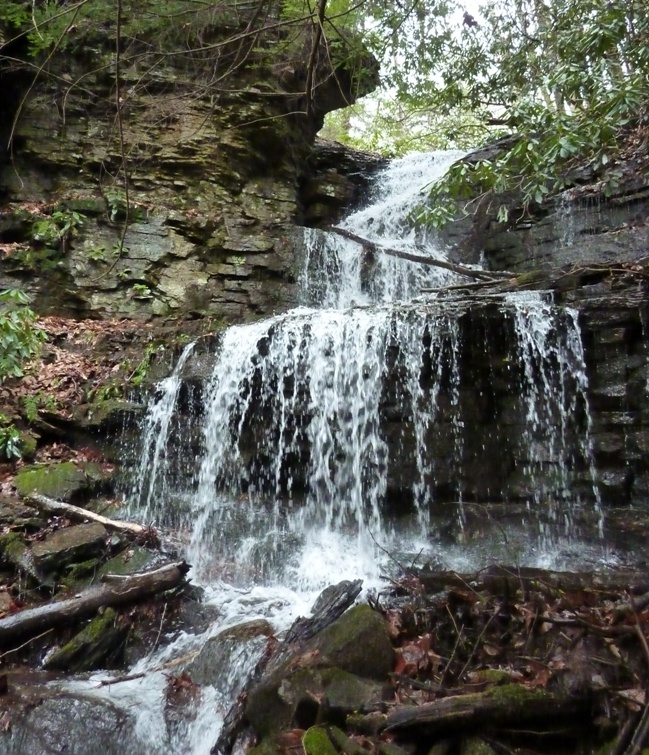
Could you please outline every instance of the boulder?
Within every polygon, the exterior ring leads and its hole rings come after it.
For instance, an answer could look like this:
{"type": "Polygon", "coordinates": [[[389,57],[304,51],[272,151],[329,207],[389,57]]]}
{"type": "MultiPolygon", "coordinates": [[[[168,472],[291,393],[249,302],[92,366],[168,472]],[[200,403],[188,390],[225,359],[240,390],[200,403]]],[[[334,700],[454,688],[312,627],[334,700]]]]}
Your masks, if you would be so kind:
{"type": "Polygon", "coordinates": [[[246,717],[259,736],[266,737],[293,724],[305,728],[314,724],[318,716],[337,722],[343,722],[347,713],[364,708],[381,698],[382,683],[393,667],[394,653],[383,618],[366,604],[352,608],[331,625],[300,646],[297,651],[282,659],[248,695],[246,717]]]}
{"type": "Polygon", "coordinates": [[[107,480],[106,475],[98,465],[93,463],[84,463],[63,462],[47,465],[34,465],[26,467],[16,475],[14,484],[20,496],[26,496],[32,493],[38,493],[54,499],[66,502],[77,500],[98,490],[107,480]]]}
{"type": "Polygon", "coordinates": [[[342,724],[347,714],[366,707],[381,699],[382,684],[359,677],[337,668],[285,668],[282,673],[276,673],[249,693],[245,715],[259,737],[267,737],[292,726],[303,728],[313,725],[319,717],[342,724]]]}
{"type": "Polygon", "coordinates": [[[72,755],[95,755],[100,752],[104,755],[122,755],[128,751],[129,740],[133,738],[133,725],[126,714],[108,701],[86,697],[61,694],[60,689],[55,696],[38,699],[11,714],[11,725],[0,729],[0,755],[18,755],[26,753],[33,755],[46,755],[54,751],[68,753],[72,755]]]}
{"type": "Polygon", "coordinates": [[[113,608],[107,608],[103,613],[97,616],[80,632],[67,643],[53,652],[46,658],[43,667],[48,670],[58,670],[76,673],[95,670],[101,668],[110,668],[119,662],[129,628],[116,624],[117,614],[113,608]]]}
{"type": "Polygon", "coordinates": [[[394,652],[383,617],[367,605],[358,605],[349,610],[338,620],[317,635],[308,643],[306,652],[317,652],[321,662],[369,679],[384,680],[393,669],[394,661],[394,652]]]}
{"type": "Polygon", "coordinates": [[[213,637],[209,638],[196,657],[182,668],[188,673],[194,683],[201,685],[212,685],[228,698],[234,691],[234,698],[239,691],[231,688],[240,684],[242,680],[230,679],[223,673],[223,669],[231,668],[247,661],[252,657],[257,657],[263,652],[269,638],[273,636],[273,629],[266,620],[253,620],[225,630],[213,637]]]}
{"type": "Polygon", "coordinates": [[[107,533],[106,529],[100,523],[89,523],[72,526],[55,531],[43,540],[33,544],[31,550],[34,561],[38,569],[47,572],[60,572],[66,566],[74,562],[84,562],[103,553],[107,533]]]}

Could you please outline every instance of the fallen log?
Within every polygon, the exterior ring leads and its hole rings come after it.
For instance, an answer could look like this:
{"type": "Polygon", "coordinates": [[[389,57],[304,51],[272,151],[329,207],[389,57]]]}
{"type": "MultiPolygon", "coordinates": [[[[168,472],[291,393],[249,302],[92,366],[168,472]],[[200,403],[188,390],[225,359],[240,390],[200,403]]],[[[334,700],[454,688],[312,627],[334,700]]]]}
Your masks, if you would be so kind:
{"type": "Polygon", "coordinates": [[[111,519],[83,508],[59,501],[37,493],[33,493],[26,496],[25,500],[35,505],[40,510],[50,514],[59,515],[64,515],[76,520],[88,520],[100,523],[105,526],[108,530],[122,533],[134,537],[148,537],[151,529],[139,524],[111,519]]]}
{"type": "Polygon", "coordinates": [[[121,581],[98,585],[83,591],[71,598],[52,602],[26,609],[10,616],[0,619],[0,646],[4,646],[17,638],[23,638],[50,628],[68,623],[92,614],[104,606],[116,607],[149,597],[176,587],[182,583],[190,567],[183,561],[169,564],[151,571],[133,575],[121,581]]]}
{"type": "Polygon", "coordinates": [[[441,592],[454,588],[463,588],[478,592],[486,592],[492,595],[510,595],[531,590],[552,594],[569,590],[585,590],[615,597],[623,590],[637,594],[647,591],[647,572],[630,569],[621,569],[611,573],[594,574],[590,572],[566,572],[547,570],[533,567],[501,566],[494,565],[475,573],[461,573],[450,571],[437,571],[426,569],[413,570],[413,574],[419,581],[427,593],[441,592]]]}
{"type": "Polygon", "coordinates": [[[325,228],[327,232],[333,233],[360,245],[365,252],[372,254],[379,253],[425,265],[442,268],[463,276],[480,280],[491,281],[511,277],[512,273],[497,271],[488,271],[471,268],[444,260],[436,259],[428,256],[415,254],[384,246],[346,230],[335,226],[325,228]]]}
{"type": "Polygon", "coordinates": [[[554,725],[558,719],[570,719],[588,710],[592,703],[587,696],[581,697],[554,694],[526,688],[519,684],[512,683],[494,687],[484,692],[448,697],[429,703],[398,708],[388,715],[385,725],[386,731],[398,731],[403,735],[419,736],[421,731],[431,734],[449,730],[478,729],[482,727],[497,728],[523,724],[554,725]]]}

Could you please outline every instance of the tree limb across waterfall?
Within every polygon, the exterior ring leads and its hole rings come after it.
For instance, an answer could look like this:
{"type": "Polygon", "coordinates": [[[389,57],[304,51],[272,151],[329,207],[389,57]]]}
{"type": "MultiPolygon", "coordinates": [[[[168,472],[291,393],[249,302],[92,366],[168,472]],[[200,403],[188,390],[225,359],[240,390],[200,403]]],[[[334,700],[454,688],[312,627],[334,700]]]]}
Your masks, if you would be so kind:
{"type": "Polygon", "coordinates": [[[185,561],[168,564],[148,572],[126,576],[119,580],[91,587],[68,599],[47,603],[0,619],[0,645],[4,646],[18,638],[23,638],[92,614],[105,605],[112,607],[133,602],[171,589],[180,585],[189,569],[185,561]]]}
{"type": "Polygon", "coordinates": [[[372,254],[380,253],[421,264],[442,268],[470,278],[486,281],[492,281],[509,277],[511,273],[495,272],[474,269],[447,261],[435,259],[427,256],[415,254],[383,246],[344,229],[332,226],[324,230],[338,235],[346,239],[359,244],[364,250],[372,254]]]}

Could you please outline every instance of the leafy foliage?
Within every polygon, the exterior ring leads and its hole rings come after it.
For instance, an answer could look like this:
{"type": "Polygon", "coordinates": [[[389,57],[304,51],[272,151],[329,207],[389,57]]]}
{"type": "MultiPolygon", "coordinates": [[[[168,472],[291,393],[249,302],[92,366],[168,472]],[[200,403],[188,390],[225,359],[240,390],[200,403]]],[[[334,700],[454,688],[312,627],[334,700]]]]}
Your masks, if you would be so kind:
{"type": "Polygon", "coordinates": [[[452,28],[449,3],[439,3],[444,22],[434,30],[429,19],[424,23],[429,45],[420,48],[421,62],[416,68],[408,64],[392,75],[396,86],[408,88],[407,98],[426,102],[441,113],[460,107],[518,136],[492,158],[454,167],[445,180],[432,187],[430,207],[422,213],[422,219],[436,226],[453,217],[456,200],[497,201],[499,220],[506,220],[506,206],[496,198],[515,191],[525,213],[551,195],[569,186],[569,170],[579,162],[587,162],[603,180],[607,194],[615,189],[618,175],[609,167],[625,131],[648,122],[649,80],[649,4],[644,0],[630,3],[618,0],[489,0],[481,5],[478,19],[464,15],[460,31],[452,28]],[[435,74],[424,76],[434,66],[435,74]]]}
{"type": "Polygon", "coordinates": [[[20,433],[13,423],[5,415],[0,413],[0,459],[12,460],[21,458],[21,438],[20,433]]]}
{"type": "Polygon", "coordinates": [[[29,299],[27,295],[15,288],[0,292],[0,383],[8,377],[22,377],[24,363],[36,355],[46,337],[44,331],[38,326],[36,313],[28,307],[29,299]]]}
{"type": "Polygon", "coordinates": [[[50,216],[40,218],[35,221],[32,230],[32,236],[34,240],[51,247],[57,248],[62,245],[65,245],[69,237],[73,236],[78,228],[84,224],[84,215],[75,211],[62,211],[58,210],[53,212],[50,216]]]}
{"type": "Polygon", "coordinates": [[[410,106],[384,94],[355,104],[349,108],[333,111],[327,115],[321,136],[338,141],[354,148],[373,151],[392,157],[401,156],[413,150],[425,151],[455,149],[469,149],[484,136],[485,128],[482,122],[470,113],[457,112],[447,115],[440,115],[424,107],[410,106]]]}
{"type": "Polygon", "coordinates": [[[439,227],[457,213],[457,200],[470,201],[469,210],[490,203],[502,221],[507,219],[506,199],[513,191],[525,214],[549,196],[570,186],[569,169],[586,161],[604,183],[605,192],[615,191],[618,176],[613,166],[621,138],[632,128],[645,125],[649,117],[649,0],[482,0],[472,16],[458,0],[432,0],[405,6],[374,0],[363,5],[368,42],[383,61],[384,96],[363,111],[329,116],[328,135],[358,146],[398,154],[413,148],[473,148],[507,134],[516,136],[491,157],[453,167],[445,179],[431,188],[431,201],[419,218],[439,227]]]}

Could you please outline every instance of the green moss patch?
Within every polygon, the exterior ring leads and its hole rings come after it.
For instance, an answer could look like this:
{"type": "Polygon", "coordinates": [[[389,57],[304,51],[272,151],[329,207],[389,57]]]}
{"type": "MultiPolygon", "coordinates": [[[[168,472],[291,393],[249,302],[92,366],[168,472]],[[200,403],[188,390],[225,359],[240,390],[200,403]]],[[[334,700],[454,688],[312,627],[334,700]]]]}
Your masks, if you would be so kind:
{"type": "Polygon", "coordinates": [[[33,465],[25,468],[17,474],[14,483],[18,493],[22,496],[26,496],[32,493],[38,493],[54,499],[68,502],[88,496],[100,488],[106,482],[107,477],[100,467],[94,463],[76,464],[70,461],[46,465],[33,465]]]}

